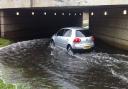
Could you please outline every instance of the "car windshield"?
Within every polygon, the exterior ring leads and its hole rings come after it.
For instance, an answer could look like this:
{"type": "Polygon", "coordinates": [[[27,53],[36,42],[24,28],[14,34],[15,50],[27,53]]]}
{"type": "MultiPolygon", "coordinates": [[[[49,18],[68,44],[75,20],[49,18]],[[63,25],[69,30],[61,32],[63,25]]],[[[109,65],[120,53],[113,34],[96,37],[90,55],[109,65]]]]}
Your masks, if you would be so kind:
{"type": "Polygon", "coordinates": [[[92,32],[89,30],[77,30],[76,33],[76,37],[87,37],[92,35],[92,32]]]}

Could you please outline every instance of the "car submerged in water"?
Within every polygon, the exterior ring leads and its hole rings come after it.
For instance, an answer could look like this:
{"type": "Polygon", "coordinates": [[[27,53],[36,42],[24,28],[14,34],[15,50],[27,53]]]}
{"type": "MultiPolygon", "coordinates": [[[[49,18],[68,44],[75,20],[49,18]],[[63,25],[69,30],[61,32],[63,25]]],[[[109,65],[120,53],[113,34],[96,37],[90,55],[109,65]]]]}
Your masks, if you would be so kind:
{"type": "Polygon", "coordinates": [[[93,49],[94,47],[94,40],[95,40],[91,30],[90,31],[88,27],[84,28],[80,27],[66,27],[64,28],[63,28],[58,31],[51,37],[50,43],[50,47],[52,48],[57,47],[67,50],[67,53],[70,55],[74,55],[75,52],[78,52],[78,50],[84,50],[93,49]]]}

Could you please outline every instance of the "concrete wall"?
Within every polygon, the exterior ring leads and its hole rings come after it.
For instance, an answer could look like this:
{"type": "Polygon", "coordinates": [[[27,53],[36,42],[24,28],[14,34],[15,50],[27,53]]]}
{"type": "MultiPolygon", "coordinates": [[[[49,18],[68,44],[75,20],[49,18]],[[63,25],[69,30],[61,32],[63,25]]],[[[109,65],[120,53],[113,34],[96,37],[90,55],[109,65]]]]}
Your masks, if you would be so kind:
{"type": "Polygon", "coordinates": [[[119,5],[120,4],[126,4],[124,5],[128,4],[128,0],[111,0],[110,2],[111,4],[115,4],[119,5]]]}
{"type": "Polygon", "coordinates": [[[24,8],[39,7],[50,7],[55,6],[53,7],[60,6],[88,6],[92,5],[90,6],[99,5],[113,5],[117,4],[115,5],[120,4],[128,4],[128,0],[0,0],[0,6],[1,10],[3,8],[24,8]]]}
{"type": "Polygon", "coordinates": [[[4,17],[3,19],[4,15],[4,12],[2,11],[0,11],[0,36],[3,37],[4,37],[4,17]]]}
{"type": "Polygon", "coordinates": [[[24,8],[32,6],[30,4],[30,2],[31,0],[0,0],[0,8],[24,8]]]}
{"type": "Polygon", "coordinates": [[[90,25],[91,29],[93,29],[97,38],[98,38],[109,44],[122,49],[128,50],[128,17],[127,13],[125,16],[123,13],[123,9],[119,8],[114,9],[114,12],[113,9],[104,10],[99,8],[100,9],[96,9],[93,11],[94,15],[92,17],[90,12],[90,25]],[[104,12],[105,10],[107,13],[107,14],[105,17],[104,12]]]}

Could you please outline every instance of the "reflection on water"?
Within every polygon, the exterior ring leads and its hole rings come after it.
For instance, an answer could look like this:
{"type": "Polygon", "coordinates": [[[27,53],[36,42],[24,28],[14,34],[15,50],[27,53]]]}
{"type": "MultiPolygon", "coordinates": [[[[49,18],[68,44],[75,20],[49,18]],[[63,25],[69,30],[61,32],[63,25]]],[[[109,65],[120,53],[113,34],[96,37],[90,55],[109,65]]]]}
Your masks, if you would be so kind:
{"type": "Polygon", "coordinates": [[[18,83],[28,84],[30,89],[128,89],[128,55],[126,54],[116,54],[116,52],[108,53],[110,52],[99,50],[101,48],[96,48],[99,49],[93,52],[89,52],[81,54],[77,54],[76,53],[74,57],[69,56],[66,52],[62,50],[57,48],[53,50],[48,47],[48,40],[46,39],[37,39],[39,40],[35,40],[20,42],[13,44],[1,50],[0,51],[0,59],[1,66],[0,64],[1,77],[7,82],[13,83],[17,84],[18,83]]]}

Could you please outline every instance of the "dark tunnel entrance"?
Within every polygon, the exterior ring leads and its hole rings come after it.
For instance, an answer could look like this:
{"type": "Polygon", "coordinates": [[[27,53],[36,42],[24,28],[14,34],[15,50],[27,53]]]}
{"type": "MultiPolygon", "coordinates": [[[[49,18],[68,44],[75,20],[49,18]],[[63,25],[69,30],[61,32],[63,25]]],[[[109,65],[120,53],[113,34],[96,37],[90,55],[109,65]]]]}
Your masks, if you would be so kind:
{"type": "Polygon", "coordinates": [[[76,26],[82,26],[83,16],[83,15],[82,11],[73,9],[12,9],[10,10],[5,10],[3,11],[4,15],[4,37],[12,39],[26,39],[43,38],[47,38],[51,37],[51,35],[61,28],[63,27],[76,26]]]}

